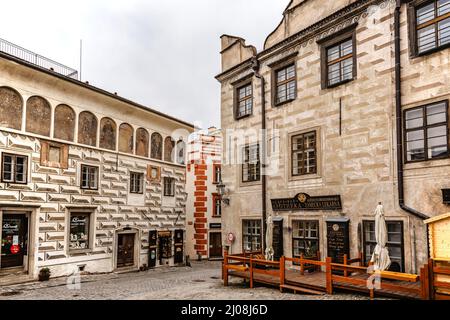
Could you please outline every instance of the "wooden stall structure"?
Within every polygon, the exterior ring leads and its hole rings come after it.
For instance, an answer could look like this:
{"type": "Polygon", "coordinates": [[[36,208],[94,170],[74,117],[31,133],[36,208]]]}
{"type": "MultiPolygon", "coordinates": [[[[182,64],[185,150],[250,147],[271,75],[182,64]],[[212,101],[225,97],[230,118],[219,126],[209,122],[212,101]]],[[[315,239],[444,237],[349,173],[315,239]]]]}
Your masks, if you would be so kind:
{"type": "Polygon", "coordinates": [[[450,213],[449,213],[426,220],[425,222],[428,226],[429,234],[430,260],[428,264],[429,270],[431,288],[430,289],[430,295],[432,299],[443,300],[450,300],[450,213]]]}
{"type": "Polygon", "coordinates": [[[419,275],[385,271],[376,273],[371,266],[367,267],[363,265],[362,255],[354,259],[350,259],[345,255],[343,264],[333,263],[329,256],[324,261],[299,258],[289,258],[282,256],[279,261],[268,261],[264,259],[260,252],[232,255],[225,252],[223,266],[223,280],[226,287],[229,283],[229,277],[237,277],[249,282],[250,289],[254,287],[257,283],[278,288],[282,291],[291,291],[297,293],[322,295],[326,293],[331,295],[337,290],[366,293],[373,299],[375,295],[388,297],[412,299],[430,299],[430,266],[423,266],[419,275]]]}

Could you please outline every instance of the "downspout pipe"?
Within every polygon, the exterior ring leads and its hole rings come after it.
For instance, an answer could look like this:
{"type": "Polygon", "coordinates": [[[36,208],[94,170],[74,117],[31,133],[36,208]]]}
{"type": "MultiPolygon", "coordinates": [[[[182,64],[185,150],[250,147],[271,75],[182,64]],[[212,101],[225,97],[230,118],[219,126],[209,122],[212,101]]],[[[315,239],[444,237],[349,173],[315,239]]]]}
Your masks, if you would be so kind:
{"type": "Polygon", "coordinates": [[[397,0],[394,15],[395,48],[395,102],[396,106],[397,148],[397,163],[398,185],[398,199],[400,208],[414,216],[422,220],[428,219],[428,216],[420,212],[405,205],[404,194],[404,183],[403,160],[403,149],[402,126],[402,102],[401,97],[402,93],[401,88],[401,60],[400,49],[401,51],[400,42],[401,41],[400,34],[400,17],[402,0],[397,0]]]}
{"type": "Polygon", "coordinates": [[[266,110],[265,87],[265,81],[264,77],[260,73],[260,64],[256,57],[252,61],[252,67],[254,74],[256,78],[260,79],[261,91],[261,126],[262,132],[261,132],[260,155],[262,157],[261,166],[261,180],[262,184],[261,191],[261,196],[262,220],[263,218],[262,225],[262,253],[264,253],[266,248],[266,237],[265,237],[267,226],[266,215],[267,217],[267,190],[266,165],[266,110]]]}
{"type": "MultiPolygon", "coordinates": [[[[400,50],[401,52],[400,20],[402,0],[396,0],[396,5],[394,14],[395,52],[395,96],[396,112],[397,156],[397,167],[398,189],[398,199],[400,208],[415,217],[421,220],[425,220],[429,218],[428,216],[406,205],[404,197],[404,183],[403,160],[403,148],[402,125],[403,120],[402,117],[402,101],[401,97],[402,93],[401,88],[401,57],[400,50]]],[[[429,231],[427,226],[426,229],[427,257],[429,258],[430,249],[429,246],[429,231]]],[[[417,258],[416,256],[414,263],[415,265],[417,262],[417,258]]],[[[414,248],[416,244],[414,239],[414,248]]]]}

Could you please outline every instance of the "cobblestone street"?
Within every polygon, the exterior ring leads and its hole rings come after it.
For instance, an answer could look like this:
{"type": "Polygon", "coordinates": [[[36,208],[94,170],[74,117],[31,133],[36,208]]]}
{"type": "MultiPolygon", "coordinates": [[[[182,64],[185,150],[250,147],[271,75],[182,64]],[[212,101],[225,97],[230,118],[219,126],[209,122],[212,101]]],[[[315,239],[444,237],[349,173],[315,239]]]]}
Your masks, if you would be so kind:
{"type": "Polygon", "coordinates": [[[313,300],[317,299],[330,300],[367,300],[368,296],[363,296],[351,294],[341,294],[317,296],[282,293],[275,289],[260,287],[251,290],[243,284],[241,279],[232,279],[229,287],[223,287],[221,279],[221,262],[192,262],[192,267],[183,267],[158,269],[141,272],[117,274],[82,275],[80,285],[67,285],[68,278],[62,278],[52,279],[47,282],[36,282],[0,287],[0,300],[10,299],[19,300],[39,299],[46,300],[61,299],[65,300],[82,299],[98,299],[107,300],[111,299],[124,300],[128,299],[139,300],[173,299],[196,300],[255,300],[259,299],[264,300],[268,299],[285,300],[313,300]]]}

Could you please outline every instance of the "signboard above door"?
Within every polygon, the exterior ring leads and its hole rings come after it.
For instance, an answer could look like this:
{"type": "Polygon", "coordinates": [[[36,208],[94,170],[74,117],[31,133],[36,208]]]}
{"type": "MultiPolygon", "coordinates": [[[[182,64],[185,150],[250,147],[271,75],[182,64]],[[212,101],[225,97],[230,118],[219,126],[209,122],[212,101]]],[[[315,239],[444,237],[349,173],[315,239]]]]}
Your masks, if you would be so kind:
{"type": "Polygon", "coordinates": [[[341,199],[340,195],[318,196],[313,197],[305,193],[299,193],[293,198],[271,199],[273,211],[284,211],[307,210],[341,210],[342,208],[341,199]]]}

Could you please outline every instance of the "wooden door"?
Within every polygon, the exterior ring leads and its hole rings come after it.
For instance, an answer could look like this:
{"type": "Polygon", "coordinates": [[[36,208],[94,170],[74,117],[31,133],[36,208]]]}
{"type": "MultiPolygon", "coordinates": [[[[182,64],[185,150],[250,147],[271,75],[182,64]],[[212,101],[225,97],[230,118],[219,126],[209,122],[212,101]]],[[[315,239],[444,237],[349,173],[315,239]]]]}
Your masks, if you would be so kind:
{"type": "Polygon", "coordinates": [[[174,259],[174,263],[176,264],[183,263],[184,259],[184,253],[183,246],[184,234],[183,230],[175,230],[174,235],[174,252],[175,250],[174,259]]]}
{"type": "Polygon", "coordinates": [[[157,251],[157,231],[155,230],[151,230],[149,233],[149,251],[148,264],[149,268],[153,268],[156,266],[156,262],[157,256],[156,257],[157,251]]]}
{"type": "Polygon", "coordinates": [[[28,230],[28,220],[25,214],[8,214],[3,214],[1,241],[1,264],[0,268],[24,267],[24,258],[27,254],[28,230]]]}
{"type": "Polygon", "coordinates": [[[119,234],[118,237],[118,245],[117,264],[117,268],[132,266],[134,265],[134,248],[135,234],[119,234]]]}
{"type": "Polygon", "coordinates": [[[217,232],[213,232],[215,233],[210,233],[209,246],[209,257],[212,258],[222,257],[222,238],[221,233],[217,232]]]}
{"type": "Polygon", "coordinates": [[[283,254],[284,249],[283,242],[283,220],[278,220],[280,221],[274,221],[273,228],[273,240],[272,245],[274,252],[274,260],[279,260],[283,254]]]}

